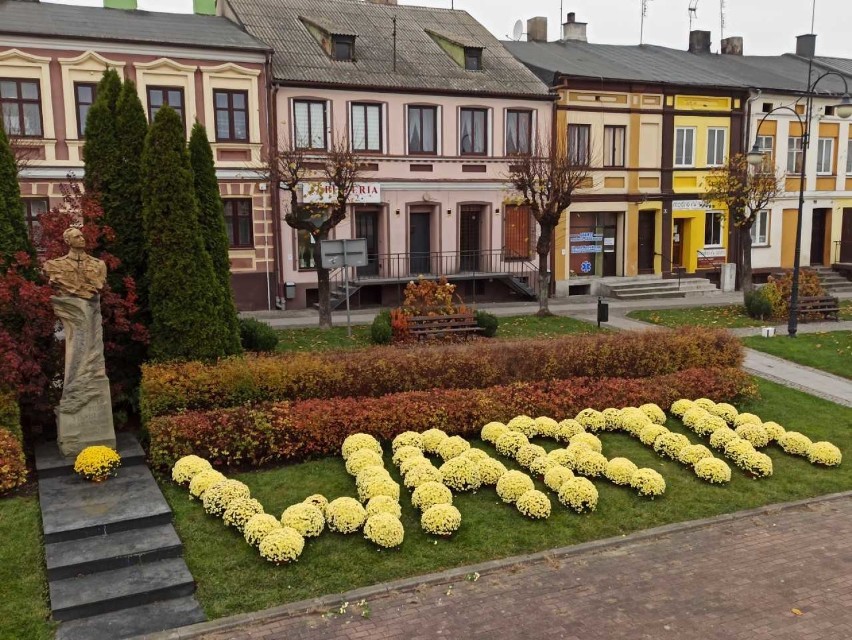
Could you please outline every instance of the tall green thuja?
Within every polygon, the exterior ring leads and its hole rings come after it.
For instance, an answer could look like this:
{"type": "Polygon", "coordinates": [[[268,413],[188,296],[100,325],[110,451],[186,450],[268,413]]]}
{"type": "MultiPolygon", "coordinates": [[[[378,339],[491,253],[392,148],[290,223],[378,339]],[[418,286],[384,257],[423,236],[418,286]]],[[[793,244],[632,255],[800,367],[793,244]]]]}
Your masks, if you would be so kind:
{"type": "Polygon", "coordinates": [[[197,122],[193,126],[189,143],[189,153],[194,179],[195,192],[199,203],[199,221],[205,247],[211,258],[216,276],[222,289],[221,315],[223,324],[228,330],[227,353],[233,354],[241,352],[239,328],[231,284],[230,261],[228,251],[229,246],[224,217],[224,207],[219,191],[212,151],[205,127],[197,122]]]}
{"type": "Polygon", "coordinates": [[[128,80],[123,83],[115,106],[115,135],[117,147],[117,166],[111,182],[108,186],[109,195],[105,208],[105,223],[115,231],[115,241],[111,250],[122,262],[119,274],[132,276],[136,283],[141,307],[146,308],[147,296],[145,283],[146,265],[145,240],[143,230],[142,211],[141,160],[148,127],[146,116],[133,81],[128,80]]]}
{"type": "MultiPolygon", "coordinates": [[[[95,101],[89,111],[86,122],[86,142],[83,150],[84,168],[84,185],[87,192],[107,196],[104,190],[108,189],[117,170],[118,160],[118,146],[116,134],[115,111],[121,87],[121,80],[116,70],[111,68],[106,70],[97,87],[95,101]]],[[[108,206],[107,198],[103,198],[101,203],[105,210],[108,206]]]]}
{"type": "Polygon", "coordinates": [[[214,272],[211,258],[205,249],[198,217],[198,204],[194,191],[193,177],[181,119],[173,109],[165,106],[158,111],[147,135],[142,158],[142,181],[143,217],[148,255],[148,281],[151,318],[149,354],[155,359],[213,359],[228,354],[229,330],[221,318],[222,293],[214,272]]]}
{"type": "Polygon", "coordinates": [[[17,167],[13,150],[2,126],[0,126],[0,269],[4,268],[11,263],[15,254],[19,252],[24,252],[34,259],[35,252],[27,230],[17,176],[17,167]]]}

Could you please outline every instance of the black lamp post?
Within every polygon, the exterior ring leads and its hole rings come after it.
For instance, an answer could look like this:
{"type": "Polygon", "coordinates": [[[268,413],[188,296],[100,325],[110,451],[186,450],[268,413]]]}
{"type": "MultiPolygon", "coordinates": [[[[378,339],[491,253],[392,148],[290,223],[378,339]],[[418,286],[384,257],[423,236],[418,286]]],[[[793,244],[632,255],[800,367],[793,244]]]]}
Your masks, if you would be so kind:
{"type": "MultiPolygon", "coordinates": [[[[809,83],[806,95],[805,119],[791,106],[785,105],[774,108],[763,116],[756,127],[756,136],[759,135],[760,127],[769,115],[781,111],[790,111],[798,120],[802,134],[802,151],[799,178],[799,196],[794,255],[793,276],[788,319],[788,337],[796,337],[798,325],[799,276],[800,272],[802,224],[806,183],[806,172],[807,154],[810,141],[810,128],[813,115],[813,101],[815,88],[820,81],[831,74],[841,79],[844,85],[844,95],[840,103],[835,106],[835,114],[844,119],[852,116],[852,99],[849,94],[848,84],[845,77],[834,71],[825,72],[810,83],[812,59],[809,65],[809,83]]],[[[760,166],[765,159],[756,141],[747,155],[747,162],[754,167],[760,166]]]]}

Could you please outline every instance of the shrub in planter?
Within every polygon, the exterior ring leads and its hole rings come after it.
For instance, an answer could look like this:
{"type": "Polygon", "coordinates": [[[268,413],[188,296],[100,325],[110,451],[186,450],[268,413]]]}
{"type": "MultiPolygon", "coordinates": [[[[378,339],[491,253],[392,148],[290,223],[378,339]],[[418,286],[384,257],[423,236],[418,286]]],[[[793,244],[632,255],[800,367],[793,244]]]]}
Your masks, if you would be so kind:
{"type": "MultiPolygon", "coordinates": [[[[480,389],[497,385],[587,376],[591,378],[641,378],[669,374],[688,369],[707,367],[738,367],[742,364],[743,347],[737,338],[724,331],[691,328],[678,331],[569,336],[544,340],[482,341],[444,346],[380,347],[348,352],[345,359],[330,353],[283,354],[229,358],[208,365],[197,362],[150,364],[145,366],[140,394],[143,420],[188,409],[211,409],[253,402],[381,395],[431,389],[480,389]]],[[[645,399],[638,398],[636,404],[644,404],[645,399]]]]}
{"type": "Polygon", "coordinates": [[[391,315],[390,310],[385,309],[380,312],[372,322],[370,335],[372,344],[386,345],[391,343],[393,338],[393,332],[391,324],[391,315]]]}
{"type": "Polygon", "coordinates": [[[477,324],[481,330],[481,335],[488,338],[494,337],[497,333],[499,324],[498,318],[493,314],[480,310],[475,312],[475,317],[477,324]]]}
{"type": "Polygon", "coordinates": [[[25,458],[20,440],[6,429],[0,429],[0,495],[12,490],[26,482],[27,472],[25,458]]]}
{"type": "MultiPolygon", "coordinates": [[[[316,456],[337,454],[347,437],[359,433],[358,441],[353,438],[343,452],[345,458],[362,445],[381,450],[376,440],[390,440],[404,431],[442,430],[451,436],[477,437],[483,424],[493,421],[505,422],[521,414],[550,415],[556,418],[572,415],[589,406],[634,406],[650,400],[661,406],[669,406],[675,399],[686,396],[697,397],[705,394],[729,401],[753,396],[755,389],[751,377],[737,369],[692,369],[665,376],[642,379],[602,379],[576,378],[536,383],[521,383],[484,389],[420,391],[388,395],[380,398],[339,398],[277,403],[206,412],[192,412],[156,418],[148,424],[151,462],[157,466],[169,466],[180,457],[193,453],[207,459],[214,465],[257,465],[286,460],[300,460],[316,456]]],[[[510,432],[497,439],[497,449],[511,456],[526,440],[522,433],[510,432]],[[508,437],[517,437],[519,441],[502,442],[508,437]]],[[[454,441],[440,445],[441,454],[461,454],[454,441]]]]}
{"type": "Polygon", "coordinates": [[[275,352],[279,341],[278,333],[270,326],[253,318],[239,318],[239,329],[242,346],[244,350],[254,352],[275,352]]]}

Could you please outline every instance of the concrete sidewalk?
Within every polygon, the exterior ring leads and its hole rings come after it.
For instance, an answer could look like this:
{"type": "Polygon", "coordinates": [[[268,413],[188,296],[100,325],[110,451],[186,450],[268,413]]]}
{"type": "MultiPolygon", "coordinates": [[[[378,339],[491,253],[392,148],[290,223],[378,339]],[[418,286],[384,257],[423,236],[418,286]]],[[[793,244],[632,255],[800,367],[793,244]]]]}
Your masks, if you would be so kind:
{"type": "Polygon", "coordinates": [[[530,638],[576,640],[662,639],[681,640],[838,640],[852,637],[852,555],[840,541],[852,538],[852,496],[849,492],[785,505],[775,505],[705,520],[671,525],[616,538],[394,582],[157,635],[157,639],[204,638],[211,640],[390,640],[465,639],[514,640],[530,638]]]}

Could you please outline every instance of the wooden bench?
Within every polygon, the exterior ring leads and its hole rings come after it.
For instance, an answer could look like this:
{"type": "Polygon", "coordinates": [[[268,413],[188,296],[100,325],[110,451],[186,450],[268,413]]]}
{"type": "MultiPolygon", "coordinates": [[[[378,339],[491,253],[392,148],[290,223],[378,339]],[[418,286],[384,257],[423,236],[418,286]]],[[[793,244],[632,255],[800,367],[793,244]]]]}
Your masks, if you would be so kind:
{"type": "Polygon", "coordinates": [[[474,334],[481,330],[473,314],[457,314],[455,315],[413,316],[408,318],[409,332],[419,339],[449,335],[465,336],[474,334]]]}
{"type": "Polygon", "coordinates": [[[797,313],[800,320],[808,321],[817,315],[822,316],[822,319],[832,319],[839,322],[839,317],[840,307],[838,298],[830,296],[807,296],[799,298],[798,303],[797,313]]]}

